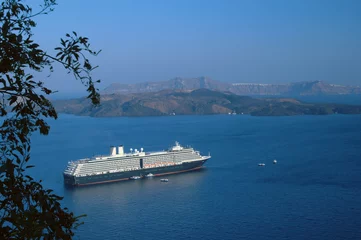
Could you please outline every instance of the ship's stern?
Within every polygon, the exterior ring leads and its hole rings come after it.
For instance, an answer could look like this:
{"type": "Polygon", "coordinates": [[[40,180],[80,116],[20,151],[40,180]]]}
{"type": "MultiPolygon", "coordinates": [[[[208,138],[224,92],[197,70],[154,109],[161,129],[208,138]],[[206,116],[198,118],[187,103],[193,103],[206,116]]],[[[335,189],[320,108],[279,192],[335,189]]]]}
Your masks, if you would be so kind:
{"type": "Polygon", "coordinates": [[[67,174],[64,173],[63,175],[64,179],[64,183],[65,185],[74,186],[75,184],[75,176],[74,176],[67,174]]]}

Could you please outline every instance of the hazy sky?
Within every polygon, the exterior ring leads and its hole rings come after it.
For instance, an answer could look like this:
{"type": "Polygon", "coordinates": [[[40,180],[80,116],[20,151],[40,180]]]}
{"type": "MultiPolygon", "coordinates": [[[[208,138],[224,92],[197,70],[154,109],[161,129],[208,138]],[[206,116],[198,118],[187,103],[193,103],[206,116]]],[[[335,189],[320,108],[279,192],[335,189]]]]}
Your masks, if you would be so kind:
{"type": "MultiPolygon", "coordinates": [[[[361,0],[354,0],[235,0],[203,0],[158,0],[102,0],[60,0],[54,12],[46,16],[42,16],[37,19],[38,25],[34,32],[38,41],[50,51],[57,45],[60,37],[73,30],[90,38],[92,47],[102,49],[102,53],[92,61],[100,66],[95,75],[102,80],[101,89],[113,82],[129,83],[167,80],[174,77],[190,77],[207,76],[219,81],[236,82],[281,83],[300,81],[323,80],[330,83],[350,85],[361,85],[361,0]]],[[[74,82],[71,75],[56,72],[47,80],[48,86],[64,92],[78,92],[81,85],[74,82]]],[[[35,2],[27,0],[28,4],[35,2]]]]}

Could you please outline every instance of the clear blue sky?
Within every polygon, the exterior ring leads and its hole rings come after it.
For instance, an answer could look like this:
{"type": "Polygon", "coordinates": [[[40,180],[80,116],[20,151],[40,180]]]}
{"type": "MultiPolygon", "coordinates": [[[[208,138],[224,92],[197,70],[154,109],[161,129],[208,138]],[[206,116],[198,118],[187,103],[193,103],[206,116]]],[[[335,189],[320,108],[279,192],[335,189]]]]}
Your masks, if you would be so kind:
{"type": "MultiPolygon", "coordinates": [[[[38,25],[35,30],[36,38],[46,49],[50,50],[56,46],[61,36],[73,30],[91,39],[91,45],[98,49],[102,49],[101,55],[93,60],[100,66],[95,75],[102,80],[101,89],[113,82],[129,83],[167,80],[174,77],[190,77],[207,76],[220,81],[233,82],[282,83],[301,81],[323,80],[330,83],[350,85],[361,85],[361,0],[355,0],[220,0],[216,1],[210,0],[149,0],[145,1],[127,0],[93,0],[81,1],[59,0],[58,5],[53,13],[37,18],[38,25]]],[[[47,81],[49,86],[64,92],[79,92],[80,85],[71,80],[72,76],[57,72],[47,81]]]]}

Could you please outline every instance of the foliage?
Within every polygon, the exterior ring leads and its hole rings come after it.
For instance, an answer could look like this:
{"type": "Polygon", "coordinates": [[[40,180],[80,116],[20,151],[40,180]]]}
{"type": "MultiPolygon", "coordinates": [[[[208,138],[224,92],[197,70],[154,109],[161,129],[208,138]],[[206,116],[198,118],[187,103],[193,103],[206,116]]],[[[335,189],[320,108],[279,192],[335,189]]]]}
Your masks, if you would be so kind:
{"type": "Polygon", "coordinates": [[[60,204],[62,198],[43,188],[40,182],[35,181],[32,177],[26,174],[26,169],[34,166],[28,165],[30,159],[31,133],[37,131],[46,136],[49,132],[50,126],[46,123],[46,118],[57,118],[57,114],[50,101],[45,97],[53,92],[45,87],[44,83],[35,79],[29,72],[37,71],[41,72],[48,68],[52,73],[54,64],[59,64],[71,73],[87,87],[88,97],[95,105],[99,104],[99,95],[95,85],[100,80],[94,81],[91,76],[91,72],[96,68],[91,65],[87,56],[95,56],[99,53],[90,49],[88,38],[79,36],[74,32],[65,35],[64,39],[61,39],[59,47],[55,48],[56,53],[53,57],[45,51],[33,40],[32,28],[36,27],[35,16],[51,13],[56,5],[56,0],[44,0],[38,11],[34,13],[33,8],[25,4],[23,0],[5,0],[1,2],[0,13],[0,115],[2,120],[0,128],[1,141],[0,146],[0,239],[37,239],[41,238],[50,239],[67,239],[73,236],[75,228],[80,224],[79,219],[60,204]]]}

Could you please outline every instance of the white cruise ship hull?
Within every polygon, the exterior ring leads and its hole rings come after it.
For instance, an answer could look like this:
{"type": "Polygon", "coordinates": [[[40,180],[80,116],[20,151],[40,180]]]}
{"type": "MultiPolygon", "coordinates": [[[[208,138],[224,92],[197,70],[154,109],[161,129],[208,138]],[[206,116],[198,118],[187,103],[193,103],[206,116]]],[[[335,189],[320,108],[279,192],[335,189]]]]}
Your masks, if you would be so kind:
{"type": "Polygon", "coordinates": [[[146,168],[137,170],[121,172],[109,173],[87,176],[74,176],[68,175],[64,173],[64,184],[74,186],[79,186],[97,184],[112,182],[122,181],[126,180],[130,180],[132,176],[141,176],[143,179],[147,174],[151,173],[155,176],[160,176],[185,172],[197,170],[201,168],[205,162],[210,158],[205,157],[201,160],[197,161],[185,162],[179,165],[168,166],[151,168],[146,168]]]}

